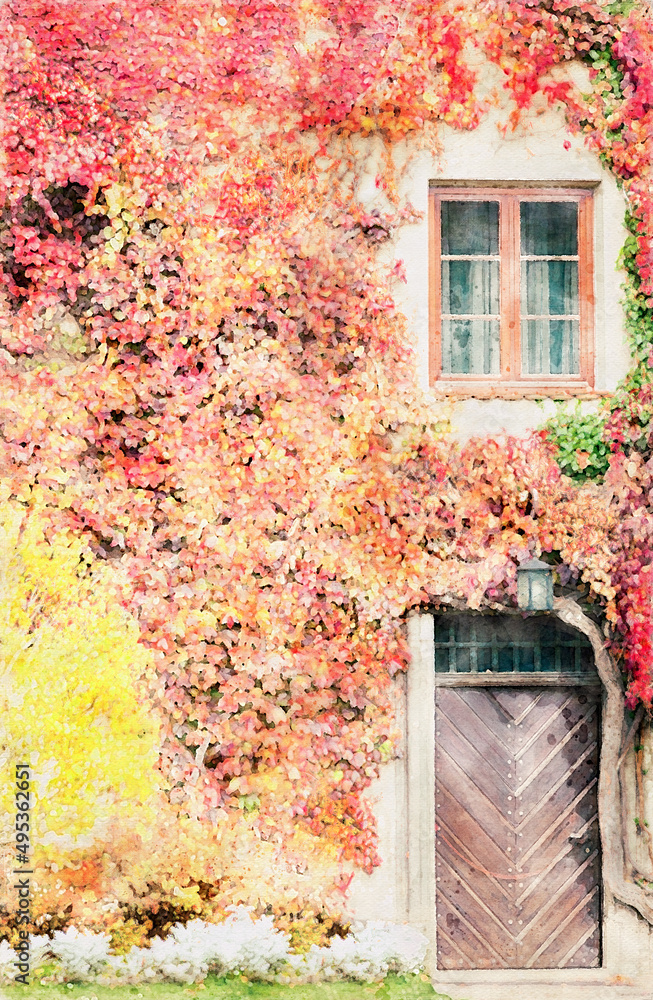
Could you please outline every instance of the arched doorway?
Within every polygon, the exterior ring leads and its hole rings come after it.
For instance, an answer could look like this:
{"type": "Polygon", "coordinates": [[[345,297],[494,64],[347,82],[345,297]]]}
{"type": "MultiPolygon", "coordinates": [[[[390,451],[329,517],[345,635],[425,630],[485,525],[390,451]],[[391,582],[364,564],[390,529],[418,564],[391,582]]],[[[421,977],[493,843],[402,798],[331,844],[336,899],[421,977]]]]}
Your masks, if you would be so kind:
{"type": "Polygon", "coordinates": [[[580,633],[550,616],[481,615],[448,613],[434,617],[435,747],[435,890],[437,965],[439,969],[593,968],[601,965],[601,874],[597,798],[601,702],[601,688],[589,642],[580,633]]]}

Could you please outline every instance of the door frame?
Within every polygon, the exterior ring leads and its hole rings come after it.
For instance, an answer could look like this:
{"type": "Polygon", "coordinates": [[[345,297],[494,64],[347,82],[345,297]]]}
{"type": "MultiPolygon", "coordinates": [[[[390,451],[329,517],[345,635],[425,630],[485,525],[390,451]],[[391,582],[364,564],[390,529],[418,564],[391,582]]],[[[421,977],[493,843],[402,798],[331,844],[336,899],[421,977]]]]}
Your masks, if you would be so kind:
{"type": "MultiPolygon", "coordinates": [[[[549,981],[594,981],[620,964],[622,950],[618,945],[624,912],[609,903],[604,894],[605,850],[601,855],[602,966],[594,969],[528,970],[484,970],[452,971],[438,970],[436,945],[435,788],[435,694],[436,684],[434,634],[435,614],[417,612],[408,617],[408,641],[411,657],[406,691],[405,790],[406,814],[405,835],[406,839],[405,906],[408,922],[422,931],[428,939],[427,970],[446,989],[447,980],[458,983],[466,980],[472,983],[481,974],[487,982],[495,975],[503,981],[513,977],[521,982],[549,981]]],[[[602,677],[597,669],[602,689],[600,734],[605,720],[607,700],[602,677]]],[[[505,676],[498,682],[515,687],[515,674],[505,676]]],[[[522,684],[535,683],[531,676],[524,674],[522,684]]],[[[600,751],[598,775],[600,784],[603,755],[600,751]]],[[[560,685],[560,675],[552,675],[555,686],[560,685]]],[[[469,683],[468,677],[460,674],[462,684],[469,683]]],[[[599,832],[601,836],[601,811],[599,802],[599,832]]]]}

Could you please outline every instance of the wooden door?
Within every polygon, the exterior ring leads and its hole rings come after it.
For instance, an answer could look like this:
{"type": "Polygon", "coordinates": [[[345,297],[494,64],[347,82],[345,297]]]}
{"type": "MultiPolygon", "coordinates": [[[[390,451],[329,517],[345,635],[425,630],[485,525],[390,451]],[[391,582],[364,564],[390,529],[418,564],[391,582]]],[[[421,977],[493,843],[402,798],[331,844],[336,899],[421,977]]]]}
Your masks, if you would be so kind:
{"type": "Polygon", "coordinates": [[[536,968],[593,967],[600,964],[600,859],[597,805],[599,694],[593,687],[439,687],[436,691],[436,887],[438,968],[447,969],[536,968]]]}

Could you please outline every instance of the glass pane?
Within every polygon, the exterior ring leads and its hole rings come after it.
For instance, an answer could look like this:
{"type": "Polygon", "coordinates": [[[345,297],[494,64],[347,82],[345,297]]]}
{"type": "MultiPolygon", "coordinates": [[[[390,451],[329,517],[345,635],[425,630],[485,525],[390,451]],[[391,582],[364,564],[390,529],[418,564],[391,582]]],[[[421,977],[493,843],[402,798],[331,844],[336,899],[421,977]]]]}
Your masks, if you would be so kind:
{"type": "Polygon", "coordinates": [[[442,326],[442,373],[461,374],[499,374],[500,369],[499,352],[499,321],[478,319],[467,320],[443,319],[442,326]]]}
{"type": "Polygon", "coordinates": [[[570,645],[560,647],[560,669],[564,672],[574,672],[576,668],[575,665],[575,649],[570,645]]]}
{"type": "Polygon", "coordinates": [[[555,647],[550,645],[543,645],[541,651],[541,660],[540,669],[544,672],[550,672],[555,671],[556,667],[555,647]]]}
{"type": "Polygon", "coordinates": [[[499,657],[498,668],[499,672],[513,672],[514,668],[513,648],[506,646],[501,646],[499,649],[499,657]]]}
{"type": "Polygon", "coordinates": [[[519,650],[520,658],[519,668],[520,672],[532,672],[536,669],[535,664],[535,651],[534,646],[527,646],[521,645],[519,650]]]}
{"type": "Polygon", "coordinates": [[[521,270],[521,315],[579,315],[578,266],[577,261],[522,261],[521,270]]]}
{"type": "Polygon", "coordinates": [[[539,320],[523,320],[521,326],[522,356],[522,374],[578,374],[580,369],[579,360],[579,322],[574,320],[537,319],[539,320]]]}
{"type": "Polygon", "coordinates": [[[499,311],[499,261],[490,261],[451,260],[442,262],[442,315],[453,314],[497,315],[499,311]]]}
{"type": "Polygon", "coordinates": [[[490,647],[486,645],[481,645],[477,652],[477,668],[478,672],[484,672],[488,670],[492,670],[493,665],[492,660],[492,651],[490,647]]]}
{"type": "Polygon", "coordinates": [[[470,650],[468,646],[460,645],[456,651],[456,673],[466,673],[471,671],[470,658],[470,650]]]}
{"type": "Polygon", "coordinates": [[[568,255],[576,255],[578,251],[577,236],[577,227],[578,207],[576,202],[537,202],[523,201],[520,205],[521,235],[521,255],[563,256],[568,255]]]}
{"type": "Polygon", "coordinates": [[[497,202],[483,201],[478,202],[468,201],[441,201],[441,251],[443,255],[493,255],[499,253],[499,206],[497,202]]]}
{"type": "Polygon", "coordinates": [[[445,648],[436,648],[435,653],[435,666],[436,672],[442,673],[449,672],[449,650],[445,648]]]}

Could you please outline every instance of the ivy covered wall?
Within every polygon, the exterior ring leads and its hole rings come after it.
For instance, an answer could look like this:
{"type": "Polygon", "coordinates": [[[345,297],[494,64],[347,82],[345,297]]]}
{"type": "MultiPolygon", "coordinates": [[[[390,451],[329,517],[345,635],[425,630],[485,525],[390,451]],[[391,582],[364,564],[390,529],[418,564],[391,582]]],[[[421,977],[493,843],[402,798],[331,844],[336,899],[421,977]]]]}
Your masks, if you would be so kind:
{"type": "MultiPolygon", "coordinates": [[[[3,7],[5,133],[2,177],[0,411],[3,498],[27,518],[43,518],[47,535],[72,532],[89,560],[102,561],[157,668],[149,692],[162,721],[161,782],[175,811],[226,858],[241,857],[238,878],[231,863],[186,875],[179,906],[165,894],[174,877],[161,857],[156,893],[134,874],[143,844],[137,837],[93,845],[97,877],[83,914],[88,924],[106,923],[108,911],[148,934],[161,913],[216,913],[236,896],[288,916],[316,919],[323,906],[335,912],[348,882],[333,869],[349,860],[369,870],[377,861],[374,825],[361,795],[393,752],[392,678],[408,665],[401,618],[424,601],[476,608],[515,602],[515,566],[528,554],[551,553],[562,586],[571,586],[608,626],[610,645],[626,677],[628,706],[651,705],[651,309],[653,305],[651,163],[653,88],[650,17],[641,6],[557,0],[475,4],[388,0],[208,3],[193,9],[178,1],[116,0],[100,5],[14,0],[3,7]],[[627,197],[632,235],[625,250],[634,368],[611,404],[606,425],[611,456],[603,485],[565,479],[574,464],[539,435],[505,444],[476,440],[459,449],[424,405],[402,316],[375,253],[379,228],[391,232],[412,218],[400,203],[380,221],[357,199],[355,138],[376,137],[389,152],[409,135],[437,147],[439,124],[473,130],[486,111],[470,51],[498,64],[514,104],[508,126],[527,115],[536,94],[566,109],[570,128],[611,168],[627,197]],[[583,94],[555,68],[579,58],[590,67],[591,90],[583,94]],[[260,868],[261,856],[284,858],[282,886],[260,868]]],[[[557,428],[557,441],[576,434],[593,467],[600,461],[597,432],[557,428]]],[[[389,154],[377,182],[392,198],[397,181],[389,154]]],[[[41,914],[53,912],[54,875],[41,914]]]]}

